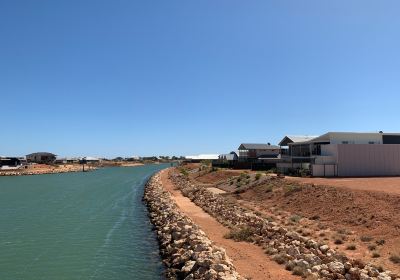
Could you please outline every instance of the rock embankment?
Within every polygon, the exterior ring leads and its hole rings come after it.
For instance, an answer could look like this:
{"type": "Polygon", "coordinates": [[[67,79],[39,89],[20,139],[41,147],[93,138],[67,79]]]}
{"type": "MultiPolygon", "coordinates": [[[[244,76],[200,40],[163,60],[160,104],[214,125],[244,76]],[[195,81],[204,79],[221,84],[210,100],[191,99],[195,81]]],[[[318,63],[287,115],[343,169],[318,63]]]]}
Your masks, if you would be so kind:
{"type": "Polygon", "coordinates": [[[370,264],[365,264],[360,261],[347,258],[326,245],[321,244],[310,238],[302,236],[296,232],[290,231],[274,222],[271,222],[257,215],[252,211],[243,208],[219,195],[214,194],[203,187],[200,187],[192,183],[183,175],[172,173],[171,178],[175,185],[180,189],[182,193],[207,212],[214,217],[221,223],[233,229],[245,229],[246,232],[251,234],[251,239],[259,245],[265,248],[267,253],[271,255],[274,260],[280,264],[285,265],[286,269],[292,270],[296,274],[308,279],[337,279],[360,280],[400,280],[399,276],[389,271],[385,271],[370,264]]]}
{"type": "MultiPolygon", "coordinates": [[[[40,169],[34,170],[36,169],[28,170],[24,169],[18,170],[4,170],[0,171],[0,176],[18,176],[35,175],[54,174],[63,173],[78,172],[82,172],[82,167],[78,167],[76,168],[64,168],[44,169],[40,169]]],[[[87,172],[97,170],[97,168],[93,167],[84,171],[87,172]]]]}
{"type": "Polygon", "coordinates": [[[145,188],[144,201],[146,202],[151,220],[156,229],[160,248],[160,253],[167,268],[166,275],[168,279],[208,279],[212,280],[217,279],[233,280],[238,279],[244,279],[236,271],[232,263],[226,254],[224,249],[216,246],[208,238],[203,231],[178,209],[169,192],[163,189],[159,175],[158,173],[150,179],[145,188]]]}

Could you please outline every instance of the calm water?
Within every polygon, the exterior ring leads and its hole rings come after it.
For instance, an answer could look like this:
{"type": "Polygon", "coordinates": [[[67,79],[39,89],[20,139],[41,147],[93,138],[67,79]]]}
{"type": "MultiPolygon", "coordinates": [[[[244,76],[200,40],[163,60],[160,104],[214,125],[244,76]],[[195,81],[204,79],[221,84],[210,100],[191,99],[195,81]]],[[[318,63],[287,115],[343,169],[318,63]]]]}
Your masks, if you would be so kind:
{"type": "Polygon", "coordinates": [[[157,241],[148,219],[146,209],[141,200],[145,182],[154,172],[162,169],[166,165],[152,165],[148,166],[117,168],[109,168],[87,173],[77,173],[16,177],[0,177],[0,279],[69,279],[131,279],[161,279],[163,269],[159,255],[157,241]]]}

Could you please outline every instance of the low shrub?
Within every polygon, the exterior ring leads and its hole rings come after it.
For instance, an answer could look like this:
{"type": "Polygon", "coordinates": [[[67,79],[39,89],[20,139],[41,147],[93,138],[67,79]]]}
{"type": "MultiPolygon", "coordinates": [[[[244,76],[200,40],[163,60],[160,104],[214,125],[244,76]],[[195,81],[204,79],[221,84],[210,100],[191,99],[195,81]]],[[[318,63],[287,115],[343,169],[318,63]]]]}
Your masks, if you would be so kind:
{"type": "Polygon", "coordinates": [[[361,236],[360,239],[362,242],[369,242],[373,240],[373,238],[369,236],[361,236]]]}
{"type": "Polygon", "coordinates": [[[286,258],[284,254],[278,254],[274,256],[273,259],[273,260],[279,264],[284,264],[286,262],[286,258]]]}
{"type": "Polygon", "coordinates": [[[379,258],[380,256],[380,254],[376,252],[373,252],[372,257],[373,258],[379,258]]]}
{"type": "Polygon", "coordinates": [[[352,244],[350,244],[345,248],[348,250],[356,250],[356,245],[352,244]]]}
{"type": "Polygon", "coordinates": [[[293,215],[289,218],[290,220],[291,221],[296,223],[300,221],[302,218],[302,217],[296,214],[294,215],[293,215]]]}
{"type": "Polygon", "coordinates": [[[287,196],[292,194],[301,190],[301,187],[296,185],[288,185],[284,186],[284,196],[287,196]]]}
{"type": "Polygon", "coordinates": [[[343,244],[344,243],[342,239],[338,238],[336,240],[335,238],[334,244],[339,245],[343,244]]]}
{"type": "Polygon", "coordinates": [[[396,255],[391,255],[389,258],[390,261],[396,264],[400,264],[400,256],[396,255]]]}
{"type": "Polygon", "coordinates": [[[368,248],[370,251],[374,251],[376,248],[376,246],[374,245],[369,245],[368,248]]]}
{"type": "Polygon", "coordinates": [[[292,273],[293,275],[302,276],[305,274],[305,270],[304,268],[299,266],[295,266],[292,271],[292,273]]]}
{"type": "Polygon", "coordinates": [[[258,173],[255,175],[255,179],[256,181],[260,179],[262,175],[261,173],[258,173]]]}
{"type": "Polygon", "coordinates": [[[377,240],[376,243],[377,245],[381,246],[385,244],[385,240],[383,239],[379,240],[377,240]]]}
{"type": "Polygon", "coordinates": [[[243,241],[252,242],[253,240],[253,238],[252,238],[255,232],[252,228],[248,227],[241,227],[243,228],[233,229],[230,232],[224,236],[227,239],[232,239],[236,241],[243,241]]]}

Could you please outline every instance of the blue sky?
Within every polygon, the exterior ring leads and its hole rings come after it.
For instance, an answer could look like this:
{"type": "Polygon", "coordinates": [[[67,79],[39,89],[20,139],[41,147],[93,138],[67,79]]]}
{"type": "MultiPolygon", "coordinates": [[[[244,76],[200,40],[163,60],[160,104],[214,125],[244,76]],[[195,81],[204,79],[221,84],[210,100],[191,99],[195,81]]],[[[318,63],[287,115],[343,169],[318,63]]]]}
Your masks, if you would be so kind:
{"type": "Polygon", "coordinates": [[[202,1],[110,1],[94,0],[36,1],[2,0],[0,4],[0,83],[1,125],[0,155],[22,155],[37,151],[47,151],[66,156],[81,155],[108,156],[214,153],[228,152],[237,148],[241,142],[278,142],[286,134],[321,134],[327,131],[399,131],[400,79],[400,3],[396,1],[265,1],[206,0],[202,1]]]}

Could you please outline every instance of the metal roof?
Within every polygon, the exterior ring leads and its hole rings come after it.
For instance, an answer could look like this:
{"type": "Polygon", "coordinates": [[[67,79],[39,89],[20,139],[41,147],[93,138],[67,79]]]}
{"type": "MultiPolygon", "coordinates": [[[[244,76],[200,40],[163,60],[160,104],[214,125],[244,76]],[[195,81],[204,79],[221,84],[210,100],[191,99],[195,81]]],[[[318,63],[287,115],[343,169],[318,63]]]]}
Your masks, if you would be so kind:
{"type": "Polygon", "coordinates": [[[35,152],[37,153],[32,153],[25,156],[34,156],[38,155],[47,156],[56,156],[55,154],[47,152],[35,152]]]}
{"type": "Polygon", "coordinates": [[[253,149],[258,150],[256,149],[265,150],[271,149],[272,150],[276,149],[280,149],[280,147],[275,145],[266,144],[250,143],[242,143],[239,147],[238,149],[241,150],[242,148],[248,150],[253,149]]]}
{"type": "Polygon", "coordinates": [[[319,136],[307,136],[303,135],[299,136],[286,135],[279,143],[280,146],[286,146],[290,143],[306,142],[318,137],[319,136]]]}

